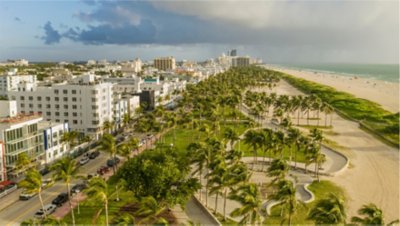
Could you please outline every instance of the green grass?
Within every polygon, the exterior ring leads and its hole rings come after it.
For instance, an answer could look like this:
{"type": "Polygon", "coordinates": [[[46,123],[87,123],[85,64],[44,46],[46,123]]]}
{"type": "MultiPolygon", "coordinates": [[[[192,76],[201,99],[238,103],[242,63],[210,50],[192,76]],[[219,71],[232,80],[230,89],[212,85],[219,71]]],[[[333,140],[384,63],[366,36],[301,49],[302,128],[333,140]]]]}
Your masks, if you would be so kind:
{"type": "MultiPolygon", "coordinates": [[[[313,192],[315,196],[315,200],[310,203],[302,205],[303,204],[298,204],[297,213],[293,216],[292,221],[293,224],[315,224],[311,221],[306,219],[308,214],[309,210],[312,209],[318,200],[325,198],[332,193],[336,195],[341,196],[346,200],[346,197],[343,189],[331,182],[323,180],[319,182],[315,181],[309,186],[309,190],[313,192]]],[[[272,208],[270,217],[269,215],[264,223],[269,224],[280,224],[282,220],[280,216],[280,205],[279,205],[272,208]]],[[[285,223],[287,224],[287,220],[285,223]]]]}
{"type": "MultiPolygon", "coordinates": [[[[103,207],[100,203],[86,199],[80,203],[80,213],[78,214],[78,207],[74,207],[75,219],[77,225],[93,225],[93,219],[98,210],[103,207]]],[[[109,202],[109,221],[112,222],[112,219],[120,214],[120,208],[130,203],[135,202],[132,192],[128,191],[122,191],[119,195],[121,200],[117,202],[115,201],[116,195],[111,196],[111,200],[109,202]]],[[[105,214],[104,209],[97,220],[96,224],[105,224],[105,214]]],[[[72,225],[72,220],[70,212],[62,220],[69,225],[72,225]]],[[[115,186],[109,185],[109,188],[113,191],[115,190],[115,186]]],[[[112,185],[113,183],[108,182],[112,185]]]]}
{"type": "MultiPolygon", "coordinates": [[[[235,148],[235,149],[239,149],[243,151],[245,157],[250,157],[254,156],[254,152],[251,146],[246,144],[242,139],[239,146],[239,142],[236,143],[235,148]]],[[[283,158],[287,160],[289,160],[290,156],[290,148],[285,146],[283,149],[283,158]]],[[[297,153],[297,162],[305,162],[305,157],[304,152],[301,152],[301,151],[297,153]]],[[[270,158],[274,158],[278,157],[272,153],[268,152],[265,156],[270,158]]],[[[258,150],[257,152],[257,156],[260,157],[264,156],[264,153],[262,150],[258,150]]],[[[294,153],[295,149],[296,148],[292,147],[292,160],[294,160],[294,153]]]]}
{"type": "Polygon", "coordinates": [[[293,76],[281,73],[282,77],[288,82],[302,91],[309,94],[315,94],[325,102],[334,107],[340,115],[360,122],[364,128],[368,127],[366,130],[375,134],[393,145],[398,147],[400,146],[399,135],[399,121],[400,117],[399,113],[394,114],[383,109],[380,105],[365,99],[358,98],[348,93],[339,91],[331,87],[302,79],[293,77],[293,76]]]}

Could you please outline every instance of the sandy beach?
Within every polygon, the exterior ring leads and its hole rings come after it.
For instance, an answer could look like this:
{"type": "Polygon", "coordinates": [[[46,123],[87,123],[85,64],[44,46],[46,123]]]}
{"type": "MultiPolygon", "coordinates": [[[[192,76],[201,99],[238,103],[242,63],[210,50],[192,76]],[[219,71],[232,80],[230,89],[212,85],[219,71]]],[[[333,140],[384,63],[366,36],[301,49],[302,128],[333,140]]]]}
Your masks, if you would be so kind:
{"type": "MultiPolygon", "coordinates": [[[[399,213],[399,165],[400,159],[398,150],[384,144],[359,128],[357,123],[343,119],[338,114],[333,114],[333,128],[329,129],[323,129],[324,137],[335,142],[343,148],[337,149],[347,156],[350,162],[349,167],[338,175],[331,177],[324,177],[324,179],[332,181],[343,188],[347,193],[348,221],[353,216],[357,215],[357,211],[363,204],[374,203],[383,210],[385,218],[387,223],[400,218],[399,213]]],[[[272,91],[267,88],[254,89],[258,91],[274,92],[280,95],[303,95],[300,91],[290,85],[286,81],[282,81],[272,91]]],[[[300,124],[306,124],[306,119],[301,119],[300,124]]],[[[309,130],[299,127],[304,133],[309,130]]],[[[334,82],[339,84],[341,80],[334,82]]],[[[379,94],[371,94],[372,97],[379,94]]],[[[393,110],[396,106],[391,106],[393,110]]],[[[293,119],[294,123],[298,119],[293,119]]],[[[373,99],[364,97],[373,101],[373,99]]],[[[382,102],[385,99],[380,98],[382,102]]],[[[316,124],[316,121],[310,125],[316,124]]],[[[355,86],[354,82],[351,86],[355,86]]],[[[319,124],[323,124],[322,120],[319,124]]]]}
{"type": "Polygon", "coordinates": [[[357,97],[370,100],[379,104],[385,109],[391,112],[396,113],[400,111],[399,102],[399,92],[400,84],[398,83],[387,82],[378,80],[361,78],[356,76],[352,77],[344,76],[343,75],[308,71],[301,70],[287,69],[268,65],[267,68],[273,69],[279,71],[298,77],[303,78],[307,80],[330,86],[335,88],[338,90],[350,93],[357,97]]]}

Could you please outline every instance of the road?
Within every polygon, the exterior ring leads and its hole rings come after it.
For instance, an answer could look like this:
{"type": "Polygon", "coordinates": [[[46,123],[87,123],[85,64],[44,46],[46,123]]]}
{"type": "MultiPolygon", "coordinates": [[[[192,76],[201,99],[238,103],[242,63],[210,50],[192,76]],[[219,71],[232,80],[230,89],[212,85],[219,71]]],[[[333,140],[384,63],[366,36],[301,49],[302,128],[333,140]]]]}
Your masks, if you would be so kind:
{"type": "MultiPolygon", "coordinates": [[[[36,196],[26,201],[19,201],[17,195],[11,194],[15,196],[16,200],[15,202],[6,208],[0,211],[0,225],[4,226],[7,225],[18,225],[25,220],[32,218],[34,214],[37,210],[41,208],[38,196],[36,196]]],[[[66,185],[61,181],[55,183],[52,187],[46,189],[42,192],[42,196],[44,205],[50,204],[53,199],[61,192],[67,192],[66,185]]],[[[102,152],[96,159],[90,160],[86,165],[82,166],[80,172],[84,175],[90,173],[94,173],[100,166],[105,165],[108,158],[108,154],[102,152]]],[[[78,182],[79,181],[74,181],[73,184],[78,182]]],[[[15,192],[13,193],[19,194],[19,192],[15,192]]],[[[80,157],[76,160],[79,161],[80,157]]]]}

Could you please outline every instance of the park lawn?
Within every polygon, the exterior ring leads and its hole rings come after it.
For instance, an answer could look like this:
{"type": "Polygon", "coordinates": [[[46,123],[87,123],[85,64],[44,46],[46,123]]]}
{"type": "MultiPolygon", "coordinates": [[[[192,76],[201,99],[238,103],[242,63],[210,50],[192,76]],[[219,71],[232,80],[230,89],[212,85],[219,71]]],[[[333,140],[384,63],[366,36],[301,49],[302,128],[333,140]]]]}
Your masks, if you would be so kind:
{"type": "MultiPolygon", "coordinates": [[[[172,129],[166,133],[162,139],[163,143],[167,145],[173,144],[179,150],[185,150],[190,143],[200,141],[204,141],[206,138],[206,134],[196,129],[177,127],[175,130],[175,137],[176,139],[174,143],[174,130],[172,129]]],[[[250,128],[248,124],[242,123],[226,122],[226,124],[221,123],[220,128],[220,132],[216,136],[221,139],[223,138],[224,131],[229,127],[233,128],[238,134],[242,134],[245,131],[250,128]]],[[[160,145],[160,140],[159,143],[160,145]]]]}
{"type": "MultiPolygon", "coordinates": [[[[250,145],[246,144],[245,144],[242,140],[239,145],[239,142],[236,143],[234,148],[242,150],[244,152],[244,156],[247,157],[252,157],[254,156],[254,152],[252,147],[250,145]]],[[[288,160],[289,160],[290,156],[290,148],[288,147],[284,147],[283,152],[283,159],[288,160]]],[[[300,151],[299,153],[298,151],[296,158],[297,158],[297,162],[300,162],[304,163],[305,161],[305,157],[304,152],[300,151]]],[[[278,155],[274,155],[273,153],[268,152],[265,156],[265,157],[274,158],[280,157],[278,153],[278,155]]],[[[258,157],[262,157],[264,156],[264,152],[261,150],[257,150],[257,155],[258,157]]],[[[294,155],[295,149],[296,148],[292,147],[292,159],[294,162],[294,155]]]]}
{"type": "MultiPolygon", "coordinates": [[[[296,214],[292,218],[292,224],[307,224],[311,225],[315,223],[311,220],[307,220],[308,213],[314,206],[318,201],[329,196],[332,193],[339,196],[342,196],[346,202],[346,196],[344,190],[340,187],[329,181],[323,180],[319,182],[315,181],[308,187],[311,192],[315,195],[315,199],[313,202],[306,204],[298,204],[298,208],[296,214]]],[[[282,220],[280,216],[280,212],[281,210],[280,205],[276,205],[278,206],[273,207],[271,211],[271,216],[268,216],[264,222],[264,223],[269,224],[280,224],[282,220]]],[[[287,221],[284,222],[287,223],[287,221]]]]}
{"type": "MultiPolygon", "coordinates": [[[[77,225],[93,225],[93,219],[95,215],[99,209],[105,207],[98,202],[87,199],[80,203],[80,214],[77,213],[77,207],[74,208],[75,220],[77,225]]],[[[119,216],[120,212],[120,208],[130,203],[136,202],[131,191],[121,191],[119,195],[121,200],[117,202],[117,201],[113,200],[116,198],[116,194],[112,194],[114,195],[110,197],[108,209],[109,209],[109,223],[111,223],[116,216],[119,216]]],[[[96,222],[97,225],[105,225],[105,213],[104,208],[96,222]]],[[[69,225],[72,225],[72,220],[70,212],[62,220],[69,225]]],[[[108,188],[115,190],[114,185],[108,188]]]]}

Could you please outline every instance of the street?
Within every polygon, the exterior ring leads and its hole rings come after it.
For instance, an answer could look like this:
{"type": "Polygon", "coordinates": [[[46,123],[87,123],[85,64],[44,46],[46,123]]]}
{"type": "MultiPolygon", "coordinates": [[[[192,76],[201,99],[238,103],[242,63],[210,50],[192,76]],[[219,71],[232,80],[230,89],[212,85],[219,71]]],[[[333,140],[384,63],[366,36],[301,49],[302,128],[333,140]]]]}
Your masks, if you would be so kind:
{"type": "MultiPolygon", "coordinates": [[[[22,201],[18,200],[19,191],[16,191],[9,195],[15,198],[15,202],[9,206],[0,211],[0,225],[18,225],[25,220],[32,218],[35,212],[41,208],[41,206],[37,195],[26,201],[22,201]]],[[[90,160],[87,164],[81,166],[80,171],[81,175],[85,175],[89,173],[95,173],[100,166],[105,165],[107,160],[110,156],[106,153],[100,152],[100,155],[95,159],[90,160]]],[[[46,189],[42,192],[42,196],[44,205],[49,204],[56,196],[62,192],[67,192],[66,186],[63,181],[58,181],[51,187],[46,189]]],[[[9,197],[3,197],[0,201],[1,203],[3,198],[11,198],[9,197]]],[[[72,183],[74,184],[78,181],[76,180],[72,183]]],[[[78,161],[82,156],[76,159],[78,161]]],[[[46,176],[47,178],[51,176],[46,176]]]]}

